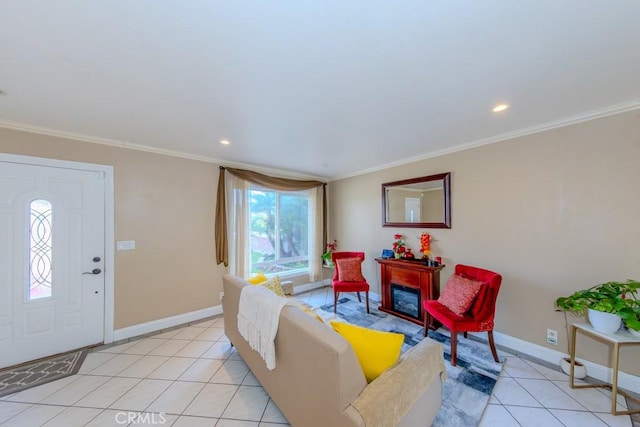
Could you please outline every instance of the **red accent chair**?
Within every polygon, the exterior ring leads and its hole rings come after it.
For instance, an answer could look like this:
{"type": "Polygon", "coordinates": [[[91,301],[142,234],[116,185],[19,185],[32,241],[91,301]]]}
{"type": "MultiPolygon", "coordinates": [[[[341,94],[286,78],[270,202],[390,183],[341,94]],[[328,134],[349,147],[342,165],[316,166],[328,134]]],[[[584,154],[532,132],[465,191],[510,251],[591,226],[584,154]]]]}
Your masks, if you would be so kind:
{"type": "Polygon", "coordinates": [[[364,252],[334,252],[331,253],[331,258],[334,264],[334,274],[332,283],[334,294],[334,312],[336,314],[338,297],[340,292],[357,292],[359,301],[361,302],[361,297],[360,292],[363,291],[366,295],[366,309],[369,314],[369,293],[370,285],[365,281],[339,281],[339,269],[337,261],[335,260],[347,258],[360,258],[363,262],[365,258],[364,252]]]}
{"type": "Polygon", "coordinates": [[[455,273],[466,278],[487,283],[478,293],[473,303],[464,315],[460,316],[453,312],[436,300],[425,300],[423,306],[425,313],[424,336],[427,336],[428,321],[427,316],[432,316],[446,327],[451,332],[451,365],[456,367],[457,359],[457,334],[462,331],[467,339],[467,332],[487,332],[489,344],[495,361],[499,362],[493,338],[494,319],[496,302],[502,279],[501,275],[491,271],[475,267],[457,264],[455,268],[455,273]]]}

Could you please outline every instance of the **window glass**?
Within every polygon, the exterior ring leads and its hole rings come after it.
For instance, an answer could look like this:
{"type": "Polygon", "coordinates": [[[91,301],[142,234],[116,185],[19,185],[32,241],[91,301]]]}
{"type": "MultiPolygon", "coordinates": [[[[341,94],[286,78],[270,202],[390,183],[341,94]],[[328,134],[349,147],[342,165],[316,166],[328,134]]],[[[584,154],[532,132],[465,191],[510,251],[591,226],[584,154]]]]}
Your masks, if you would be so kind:
{"type": "Polygon", "coordinates": [[[252,186],[250,193],[250,232],[251,274],[263,271],[267,274],[277,274],[308,271],[309,239],[309,195],[308,191],[296,192],[280,192],[252,186]]]}
{"type": "Polygon", "coordinates": [[[52,297],[52,206],[49,201],[42,199],[32,200],[30,207],[29,236],[30,244],[30,252],[28,294],[30,300],[52,297]]]}

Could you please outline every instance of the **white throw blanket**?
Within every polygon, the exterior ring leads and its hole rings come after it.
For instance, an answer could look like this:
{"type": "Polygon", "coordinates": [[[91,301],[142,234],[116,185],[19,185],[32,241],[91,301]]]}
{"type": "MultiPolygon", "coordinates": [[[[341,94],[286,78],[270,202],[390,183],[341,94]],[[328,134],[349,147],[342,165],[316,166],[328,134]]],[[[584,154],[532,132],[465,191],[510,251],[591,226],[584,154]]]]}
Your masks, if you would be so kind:
{"type": "Polygon", "coordinates": [[[276,367],[275,354],[275,346],[274,342],[278,329],[280,312],[285,305],[295,304],[296,300],[292,298],[286,298],[280,297],[270,290],[258,285],[244,286],[241,292],[237,318],[239,332],[253,350],[257,351],[265,361],[268,369],[272,370],[276,367]]]}

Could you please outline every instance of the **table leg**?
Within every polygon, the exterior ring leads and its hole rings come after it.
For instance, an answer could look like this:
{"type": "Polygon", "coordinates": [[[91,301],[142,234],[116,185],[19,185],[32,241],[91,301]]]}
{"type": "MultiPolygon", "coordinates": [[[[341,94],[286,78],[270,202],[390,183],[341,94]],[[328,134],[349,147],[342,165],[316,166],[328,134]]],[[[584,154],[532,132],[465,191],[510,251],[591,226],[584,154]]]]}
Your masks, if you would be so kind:
{"type": "MultiPolygon", "coordinates": [[[[631,342],[620,342],[613,340],[603,339],[608,345],[613,345],[612,380],[610,384],[575,384],[575,366],[576,350],[577,332],[579,328],[575,325],[570,326],[571,343],[569,347],[570,371],[570,388],[574,389],[583,388],[606,388],[611,391],[612,405],[611,411],[612,415],[627,415],[640,413],[639,409],[622,411],[617,411],[617,399],[618,393],[630,400],[640,404],[640,400],[630,395],[623,390],[618,391],[619,362],[620,348],[624,344],[636,344],[640,343],[635,341],[631,342]]],[[[597,339],[602,337],[591,333],[587,330],[581,329],[582,332],[597,339]]]]}
{"type": "Polygon", "coordinates": [[[571,334],[570,357],[570,387],[575,389],[574,384],[575,359],[576,346],[577,328],[573,325],[571,325],[571,334]]]}
{"type": "Polygon", "coordinates": [[[619,344],[614,342],[613,355],[613,369],[612,392],[612,414],[617,416],[617,397],[618,393],[617,386],[618,380],[619,348],[619,344]]]}

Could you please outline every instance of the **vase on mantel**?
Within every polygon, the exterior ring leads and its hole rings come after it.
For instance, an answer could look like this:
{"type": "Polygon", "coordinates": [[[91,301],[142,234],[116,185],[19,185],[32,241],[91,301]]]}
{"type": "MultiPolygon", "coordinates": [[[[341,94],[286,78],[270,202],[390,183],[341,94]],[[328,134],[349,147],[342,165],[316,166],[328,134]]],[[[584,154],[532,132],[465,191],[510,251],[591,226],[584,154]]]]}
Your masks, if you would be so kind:
{"type": "Polygon", "coordinates": [[[408,259],[410,260],[415,259],[415,255],[412,252],[410,248],[409,248],[402,254],[402,258],[404,259],[408,259]]]}

